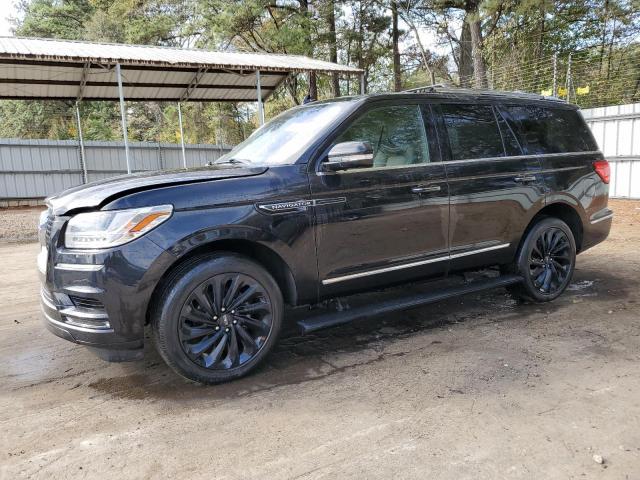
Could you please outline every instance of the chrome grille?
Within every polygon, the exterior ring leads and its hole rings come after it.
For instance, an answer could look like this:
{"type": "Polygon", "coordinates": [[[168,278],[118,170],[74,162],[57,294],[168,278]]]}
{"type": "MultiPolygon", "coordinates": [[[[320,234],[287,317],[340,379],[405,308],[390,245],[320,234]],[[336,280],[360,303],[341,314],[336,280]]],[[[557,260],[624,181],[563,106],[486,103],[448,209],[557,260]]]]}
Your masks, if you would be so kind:
{"type": "Polygon", "coordinates": [[[51,232],[54,219],[53,215],[50,214],[47,218],[43,228],[44,228],[45,234],[45,239],[47,244],[49,243],[51,236],[51,232]]]}
{"type": "Polygon", "coordinates": [[[90,298],[74,296],[69,295],[69,297],[75,306],[79,308],[92,309],[97,309],[104,310],[104,304],[99,300],[90,298]]]}

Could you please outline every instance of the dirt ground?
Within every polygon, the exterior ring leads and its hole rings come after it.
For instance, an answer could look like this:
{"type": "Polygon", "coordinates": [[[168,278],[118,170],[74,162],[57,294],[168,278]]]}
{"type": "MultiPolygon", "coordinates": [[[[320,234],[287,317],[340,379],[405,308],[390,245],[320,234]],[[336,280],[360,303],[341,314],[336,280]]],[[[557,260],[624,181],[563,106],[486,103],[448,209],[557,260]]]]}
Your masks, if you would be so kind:
{"type": "Polygon", "coordinates": [[[9,208],[0,208],[0,243],[32,242],[37,241],[37,227],[40,213],[45,209],[44,205],[39,207],[9,208]]]}
{"type": "Polygon", "coordinates": [[[81,347],[51,336],[40,324],[35,263],[36,243],[0,246],[0,378],[0,478],[177,478],[212,479],[349,478],[492,479],[640,479],[640,202],[611,201],[616,216],[610,240],[580,256],[572,286],[559,300],[547,305],[518,304],[503,290],[478,294],[306,336],[287,335],[262,369],[245,379],[221,386],[203,387],[178,378],[149,347],[144,362],[108,365],[81,347]]]}

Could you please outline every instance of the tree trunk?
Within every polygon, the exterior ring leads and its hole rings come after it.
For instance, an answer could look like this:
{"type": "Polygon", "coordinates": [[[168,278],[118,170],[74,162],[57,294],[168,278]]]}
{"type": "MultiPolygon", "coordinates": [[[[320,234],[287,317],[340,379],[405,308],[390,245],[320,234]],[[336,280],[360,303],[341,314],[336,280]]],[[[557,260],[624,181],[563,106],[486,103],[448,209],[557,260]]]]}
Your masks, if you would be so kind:
{"type": "Polygon", "coordinates": [[[544,52],[544,41],[546,30],[546,21],[545,23],[546,15],[546,6],[544,0],[541,2],[540,9],[541,20],[540,25],[540,31],[538,45],[538,50],[537,54],[538,60],[542,59],[544,52]]]}
{"type": "Polygon", "coordinates": [[[607,27],[607,23],[609,15],[609,1],[605,0],[604,7],[603,23],[602,28],[602,35],[600,48],[599,63],[599,73],[602,74],[604,55],[604,51],[606,47],[607,27]]]}
{"type": "Polygon", "coordinates": [[[474,73],[471,43],[471,35],[470,26],[467,17],[465,17],[460,38],[459,61],[459,72],[460,86],[468,88],[472,83],[472,78],[474,73]]]}
{"type": "Polygon", "coordinates": [[[298,86],[297,79],[295,75],[290,75],[285,81],[285,85],[286,89],[295,105],[300,105],[300,102],[297,96],[298,86]]]}
{"type": "MultiPolygon", "coordinates": [[[[309,82],[309,90],[308,94],[311,100],[317,100],[317,81],[315,72],[309,72],[308,78],[309,82]]],[[[308,17],[312,14],[310,2],[307,0],[300,0],[299,6],[300,10],[300,14],[304,17],[308,17]]],[[[313,41],[311,37],[311,31],[306,31],[305,40],[304,38],[307,54],[309,57],[313,58],[313,41]]]]}
{"type": "MultiPolygon", "coordinates": [[[[328,0],[328,11],[327,20],[329,31],[329,58],[332,63],[337,63],[338,59],[337,54],[336,21],[335,14],[335,4],[334,0],[328,0]]],[[[331,74],[331,82],[334,97],[340,97],[340,88],[339,75],[336,71],[331,74]]]]}
{"type": "Polygon", "coordinates": [[[364,65],[364,60],[363,56],[364,54],[363,50],[364,30],[363,20],[364,12],[364,7],[362,1],[359,3],[358,22],[358,27],[357,46],[356,50],[357,60],[357,65],[359,69],[363,69],[364,65]]]}
{"type": "Polygon", "coordinates": [[[476,88],[488,88],[485,62],[484,61],[482,47],[482,41],[481,22],[479,16],[479,10],[477,4],[470,20],[470,27],[472,50],[474,73],[474,82],[476,88]]]}
{"type": "Polygon", "coordinates": [[[318,96],[317,87],[317,78],[315,72],[309,72],[309,95],[312,101],[313,100],[317,100],[318,96]]]}
{"type": "Polygon", "coordinates": [[[398,10],[396,0],[391,0],[392,26],[392,36],[393,58],[393,79],[394,91],[398,92],[402,90],[401,73],[400,61],[399,44],[398,14],[398,10]]]}

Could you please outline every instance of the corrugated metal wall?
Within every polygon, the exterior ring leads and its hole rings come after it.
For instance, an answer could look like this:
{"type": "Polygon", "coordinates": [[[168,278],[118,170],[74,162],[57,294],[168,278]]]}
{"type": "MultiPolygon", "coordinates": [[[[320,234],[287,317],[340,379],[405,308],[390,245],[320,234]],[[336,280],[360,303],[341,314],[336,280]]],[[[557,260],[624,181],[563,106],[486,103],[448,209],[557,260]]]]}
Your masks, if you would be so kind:
{"type": "Polygon", "coordinates": [[[611,165],[612,176],[610,186],[610,196],[616,198],[629,198],[640,199],[640,103],[581,110],[597,141],[600,148],[611,165]]]}
{"type": "MultiPolygon", "coordinates": [[[[0,199],[42,198],[80,184],[83,178],[80,161],[80,149],[77,141],[72,140],[62,141],[40,140],[0,139],[0,199]]],[[[97,180],[127,173],[124,146],[119,142],[85,142],[85,152],[89,181],[97,180]]],[[[130,146],[133,171],[170,169],[182,167],[182,153],[180,144],[132,142],[130,146]]],[[[229,146],[197,144],[198,145],[186,145],[186,158],[188,166],[200,166],[216,159],[229,150],[229,146]]]]}

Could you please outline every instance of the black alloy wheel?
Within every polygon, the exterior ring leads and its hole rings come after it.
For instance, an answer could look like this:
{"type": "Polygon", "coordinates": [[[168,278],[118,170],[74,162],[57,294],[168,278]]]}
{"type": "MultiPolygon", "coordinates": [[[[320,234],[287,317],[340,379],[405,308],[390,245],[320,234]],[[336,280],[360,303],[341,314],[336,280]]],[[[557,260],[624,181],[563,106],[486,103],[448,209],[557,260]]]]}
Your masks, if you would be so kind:
{"type": "Polygon", "coordinates": [[[572,264],[572,255],[570,242],[566,234],[559,228],[552,227],[543,231],[538,237],[532,247],[529,257],[529,275],[535,287],[543,294],[554,294],[560,287],[564,285],[571,272],[572,264]]]}
{"type": "Polygon", "coordinates": [[[272,329],[272,308],[268,293],[253,277],[240,273],[215,275],[196,287],[188,297],[181,310],[179,326],[179,336],[182,347],[187,356],[196,364],[207,369],[232,369],[244,364],[255,356],[264,345],[272,329]]]}
{"type": "Polygon", "coordinates": [[[508,288],[515,295],[526,300],[537,302],[543,302],[550,301],[558,297],[570,283],[575,268],[576,254],[576,245],[573,233],[567,224],[558,218],[550,217],[541,217],[526,233],[519,250],[515,263],[507,267],[506,271],[519,274],[524,278],[521,283],[508,288]]]}
{"type": "Polygon", "coordinates": [[[260,265],[249,258],[231,252],[220,252],[191,258],[170,274],[159,293],[151,315],[153,338],[157,349],[167,364],[182,376],[201,383],[214,384],[237,379],[252,371],[269,353],[277,341],[284,316],[284,302],[278,285],[272,276],[260,265]]]}

